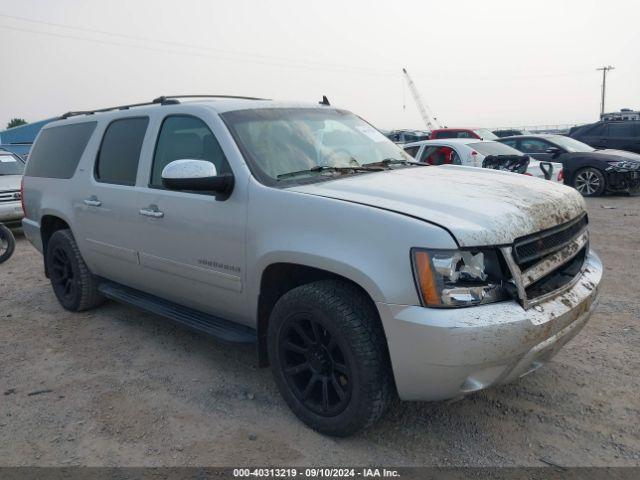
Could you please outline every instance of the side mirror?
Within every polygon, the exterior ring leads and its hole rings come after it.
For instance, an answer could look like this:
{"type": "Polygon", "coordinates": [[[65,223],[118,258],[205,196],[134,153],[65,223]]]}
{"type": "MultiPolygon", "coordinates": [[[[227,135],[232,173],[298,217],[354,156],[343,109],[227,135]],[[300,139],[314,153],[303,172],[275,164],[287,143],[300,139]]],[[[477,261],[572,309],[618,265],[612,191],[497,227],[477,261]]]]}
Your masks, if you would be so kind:
{"type": "Polygon", "coordinates": [[[560,154],[561,153],[561,149],[557,147],[549,147],[545,152],[553,155],[554,157],[560,154]]]}
{"type": "Polygon", "coordinates": [[[175,160],[166,165],[161,174],[163,187],[172,190],[207,192],[211,192],[215,193],[217,199],[226,199],[231,194],[234,184],[234,175],[226,174],[219,175],[214,164],[208,161],[191,159],[175,160]]]}

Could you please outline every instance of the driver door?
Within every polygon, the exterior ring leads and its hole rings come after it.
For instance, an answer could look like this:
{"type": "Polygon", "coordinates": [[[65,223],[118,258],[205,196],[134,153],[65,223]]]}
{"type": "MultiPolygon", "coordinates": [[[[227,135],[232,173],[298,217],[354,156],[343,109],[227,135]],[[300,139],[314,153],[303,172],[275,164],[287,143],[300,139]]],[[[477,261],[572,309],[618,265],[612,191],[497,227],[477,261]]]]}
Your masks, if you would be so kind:
{"type": "Polygon", "coordinates": [[[160,175],[167,164],[177,159],[198,159],[212,162],[219,173],[232,173],[225,154],[212,131],[202,119],[191,115],[166,115],[161,124],[149,174],[149,185],[138,194],[138,209],[141,228],[140,265],[147,273],[149,293],[161,296],[179,304],[234,321],[242,321],[244,308],[246,208],[246,185],[237,184],[230,197],[220,201],[207,192],[178,191],[164,189],[160,175]]]}

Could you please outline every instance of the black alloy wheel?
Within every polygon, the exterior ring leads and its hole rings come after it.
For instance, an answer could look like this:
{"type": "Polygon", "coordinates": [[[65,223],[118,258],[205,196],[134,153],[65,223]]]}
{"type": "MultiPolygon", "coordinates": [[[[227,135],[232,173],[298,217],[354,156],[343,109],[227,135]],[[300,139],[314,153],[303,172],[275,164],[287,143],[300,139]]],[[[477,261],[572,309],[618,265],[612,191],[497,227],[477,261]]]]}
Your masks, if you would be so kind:
{"type": "Polygon", "coordinates": [[[76,297],[79,286],[77,276],[74,272],[73,264],[69,255],[66,251],[63,245],[56,245],[50,253],[50,279],[55,293],[59,300],[64,304],[72,301],[76,297]]]}
{"type": "Polygon", "coordinates": [[[343,411],[349,402],[351,395],[351,369],[334,335],[317,321],[304,314],[299,314],[289,318],[281,328],[279,347],[283,366],[288,385],[298,401],[311,411],[323,416],[334,416],[343,411]]]}

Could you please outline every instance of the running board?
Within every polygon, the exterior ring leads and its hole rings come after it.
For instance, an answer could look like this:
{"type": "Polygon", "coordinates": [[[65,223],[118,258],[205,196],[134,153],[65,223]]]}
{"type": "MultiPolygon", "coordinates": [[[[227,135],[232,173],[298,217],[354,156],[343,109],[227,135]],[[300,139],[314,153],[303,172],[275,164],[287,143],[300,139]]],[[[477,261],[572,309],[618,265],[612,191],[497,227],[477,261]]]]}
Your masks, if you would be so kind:
{"type": "Polygon", "coordinates": [[[257,343],[257,332],[252,328],[186,307],[177,304],[161,298],[113,282],[105,281],[98,286],[99,293],[107,298],[136,307],[154,314],[162,316],[191,329],[208,334],[222,341],[232,343],[257,343]]]}

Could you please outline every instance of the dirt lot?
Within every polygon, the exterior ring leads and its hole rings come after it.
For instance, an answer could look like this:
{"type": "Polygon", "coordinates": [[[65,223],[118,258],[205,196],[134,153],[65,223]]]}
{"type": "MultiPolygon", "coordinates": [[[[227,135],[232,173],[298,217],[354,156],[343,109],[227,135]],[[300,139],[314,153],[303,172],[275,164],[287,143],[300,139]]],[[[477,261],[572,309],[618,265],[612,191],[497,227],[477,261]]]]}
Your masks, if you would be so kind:
{"type": "Polygon", "coordinates": [[[549,462],[564,465],[640,465],[640,198],[607,197],[588,201],[592,244],[606,265],[601,304],[590,323],[548,366],[512,385],[491,389],[453,402],[396,404],[386,418],[372,429],[349,439],[326,438],[307,428],[294,417],[279,396],[268,369],[256,369],[253,349],[223,346],[140,311],[111,302],[94,311],[74,315],[60,308],[43,274],[40,255],[19,235],[15,257],[0,267],[0,465],[198,465],[408,465],[538,466],[549,462]]]}

